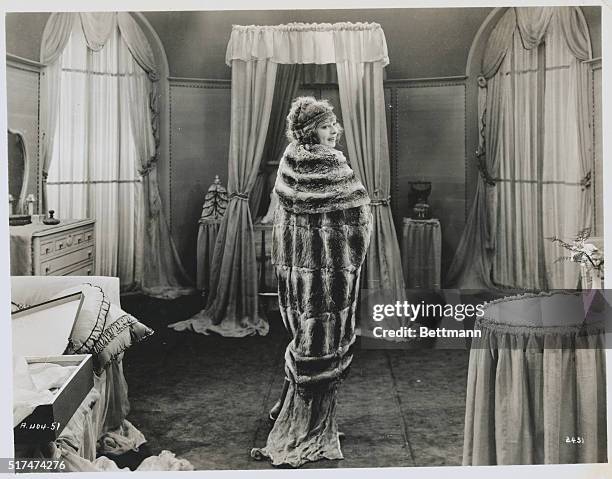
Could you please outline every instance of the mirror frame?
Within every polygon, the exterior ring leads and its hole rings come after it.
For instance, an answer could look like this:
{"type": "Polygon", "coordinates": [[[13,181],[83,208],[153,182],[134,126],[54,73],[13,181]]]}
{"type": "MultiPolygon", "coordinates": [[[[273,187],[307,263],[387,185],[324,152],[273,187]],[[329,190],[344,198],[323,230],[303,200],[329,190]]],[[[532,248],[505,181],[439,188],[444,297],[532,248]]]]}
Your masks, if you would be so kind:
{"type": "MultiPolygon", "coordinates": [[[[19,198],[15,198],[16,203],[14,203],[14,210],[10,216],[25,214],[28,212],[24,211],[25,207],[25,199],[27,191],[27,185],[29,184],[30,166],[30,161],[27,149],[24,133],[20,130],[8,127],[7,130],[7,146],[8,144],[8,135],[9,133],[17,136],[21,145],[24,157],[24,170],[22,183],[20,191],[19,198]]],[[[9,157],[6,161],[10,161],[9,157]]]]}

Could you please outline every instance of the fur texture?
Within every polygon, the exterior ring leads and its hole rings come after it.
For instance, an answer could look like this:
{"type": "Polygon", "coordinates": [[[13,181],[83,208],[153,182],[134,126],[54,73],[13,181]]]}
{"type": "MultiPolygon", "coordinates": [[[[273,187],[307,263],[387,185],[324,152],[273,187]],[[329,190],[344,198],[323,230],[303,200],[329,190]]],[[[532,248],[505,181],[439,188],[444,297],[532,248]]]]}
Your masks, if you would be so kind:
{"type": "Polygon", "coordinates": [[[279,208],[273,230],[272,258],[277,272],[280,310],[286,326],[293,336],[285,356],[287,377],[307,393],[309,387],[340,379],[345,373],[352,359],[348,351],[354,340],[354,313],[357,302],[360,269],[367,251],[371,230],[371,214],[368,205],[360,207],[313,215],[296,215],[279,208]]]}
{"type": "Polygon", "coordinates": [[[368,204],[358,207],[317,214],[296,214],[278,207],[273,228],[272,258],[276,268],[279,288],[279,305],[284,324],[293,337],[285,352],[285,372],[289,382],[289,387],[281,410],[267,441],[266,447],[252,450],[253,458],[269,457],[275,465],[288,464],[296,468],[309,461],[342,458],[336,417],[337,387],[347,372],[352,360],[351,347],[355,340],[355,318],[361,266],[367,252],[372,226],[372,217],[368,204]]]}
{"type": "Polygon", "coordinates": [[[275,266],[278,282],[279,308],[286,327],[292,337],[285,354],[285,372],[289,385],[282,407],[264,448],[252,450],[251,455],[258,459],[269,457],[275,465],[288,464],[296,468],[309,461],[342,458],[335,412],[338,385],[347,372],[352,360],[351,348],[355,340],[355,321],[360,271],[368,248],[372,226],[372,219],[367,192],[339,151],[319,144],[306,146],[293,141],[286,150],[280,164],[275,187],[280,202],[275,215],[272,238],[272,260],[275,266]]]}
{"type": "Polygon", "coordinates": [[[343,154],[338,150],[318,144],[307,147],[294,141],[287,147],[279,166],[275,187],[275,191],[279,198],[281,205],[288,211],[299,214],[315,214],[358,207],[370,203],[369,197],[362,183],[358,180],[343,154]]]}

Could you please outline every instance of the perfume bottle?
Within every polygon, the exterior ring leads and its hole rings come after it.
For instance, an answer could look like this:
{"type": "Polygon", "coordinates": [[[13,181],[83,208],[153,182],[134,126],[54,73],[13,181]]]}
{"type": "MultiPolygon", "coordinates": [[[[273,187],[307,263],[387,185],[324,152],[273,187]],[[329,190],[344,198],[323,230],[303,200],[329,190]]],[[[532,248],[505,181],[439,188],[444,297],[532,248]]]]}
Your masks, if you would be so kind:
{"type": "Polygon", "coordinates": [[[47,218],[43,219],[43,223],[47,225],[55,225],[60,223],[60,220],[56,218],[54,218],[55,211],[53,210],[49,210],[49,215],[47,218]]]}

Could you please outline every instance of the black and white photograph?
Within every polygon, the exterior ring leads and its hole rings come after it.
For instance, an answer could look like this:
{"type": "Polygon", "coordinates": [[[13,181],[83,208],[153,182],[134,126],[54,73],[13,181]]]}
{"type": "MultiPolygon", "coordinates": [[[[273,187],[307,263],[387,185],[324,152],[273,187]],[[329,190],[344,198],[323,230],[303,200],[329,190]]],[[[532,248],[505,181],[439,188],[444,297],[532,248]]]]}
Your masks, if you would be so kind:
{"type": "Polygon", "coordinates": [[[560,473],[559,465],[573,465],[574,477],[609,477],[607,357],[612,321],[612,291],[606,289],[604,251],[610,231],[609,165],[604,166],[605,127],[610,111],[603,64],[610,6],[604,3],[485,6],[481,4],[334,5],[330,3],[261,5],[153,2],[149,5],[28,5],[4,7],[4,20],[6,133],[3,194],[9,195],[2,237],[6,314],[2,330],[7,398],[2,404],[0,472],[26,473],[237,471],[244,475],[280,469],[290,476],[297,470],[410,471],[487,475],[496,471],[528,475],[560,473]]]}

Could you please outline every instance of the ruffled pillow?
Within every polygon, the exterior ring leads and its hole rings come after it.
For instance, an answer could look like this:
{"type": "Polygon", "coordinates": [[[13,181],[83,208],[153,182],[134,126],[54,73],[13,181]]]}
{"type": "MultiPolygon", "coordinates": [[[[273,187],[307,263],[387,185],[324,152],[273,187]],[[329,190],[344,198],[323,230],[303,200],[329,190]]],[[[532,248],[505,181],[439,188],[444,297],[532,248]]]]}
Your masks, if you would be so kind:
{"type": "MultiPolygon", "coordinates": [[[[101,288],[90,284],[83,284],[75,290],[81,290],[83,296],[81,307],[79,311],[66,349],[64,354],[92,354],[94,359],[94,370],[98,375],[113,361],[121,361],[124,351],[134,344],[152,335],[154,331],[116,305],[111,303],[101,288]]],[[[75,288],[69,288],[56,296],[61,296],[74,292],[75,288]]]]}

